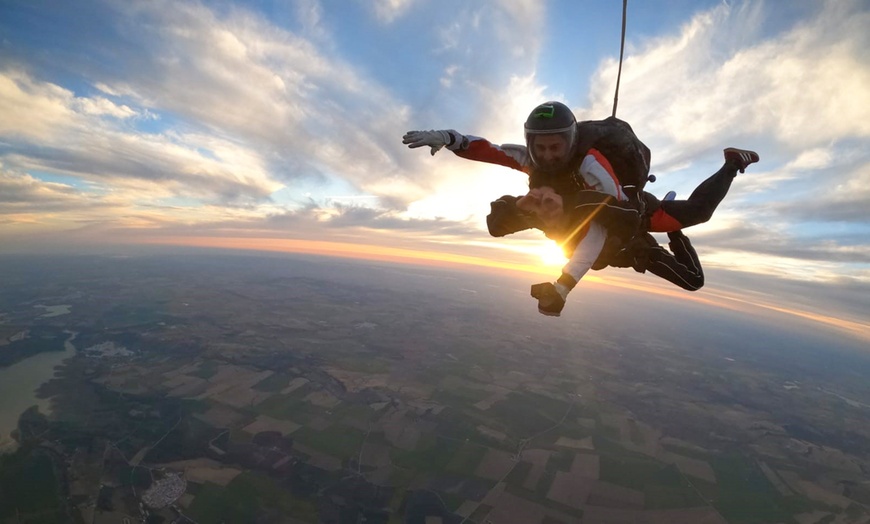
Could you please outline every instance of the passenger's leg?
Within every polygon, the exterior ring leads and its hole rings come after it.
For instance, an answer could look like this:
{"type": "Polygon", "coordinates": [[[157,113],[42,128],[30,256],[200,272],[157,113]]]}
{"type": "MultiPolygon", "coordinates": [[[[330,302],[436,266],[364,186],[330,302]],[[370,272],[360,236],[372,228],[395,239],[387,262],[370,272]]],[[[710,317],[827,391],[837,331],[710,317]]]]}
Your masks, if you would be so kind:
{"type": "Polygon", "coordinates": [[[738,171],[742,173],[751,164],[759,161],[759,155],[752,151],[733,148],[724,149],[725,162],[720,170],[700,184],[693,192],[687,200],[666,200],[661,203],[661,208],[651,215],[650,230],[658,232],[673,231],[708,221],[729,190],[738,171]]]}
{"type": "Polygon", "coordinates": [[[661,201],[661,211],[675,220],[683,228],[708,221],[729,190],[737,171],[737,167],[726,162],[719,171],[701,183],[686,200],[661,201]]]}

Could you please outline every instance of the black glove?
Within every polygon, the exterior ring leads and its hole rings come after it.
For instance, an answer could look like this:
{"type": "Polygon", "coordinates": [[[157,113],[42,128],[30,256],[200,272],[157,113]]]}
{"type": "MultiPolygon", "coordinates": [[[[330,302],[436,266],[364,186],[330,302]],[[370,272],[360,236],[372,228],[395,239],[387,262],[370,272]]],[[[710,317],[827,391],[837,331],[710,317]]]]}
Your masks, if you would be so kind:
{"type": "Polygon", "coordinates": [[[538,309],[539,313],[549,316],[559,316],[565,304],[565,300],[556,289],[554,284],[550,282],[535,284],[531,286],[531,296],[538,300],[538,309]]]}
{"type": "Polygon", "coordinates": [[[539,219],[533,215],[523,212],[516,207],[516,203],[519,197],[509,195],[505,195],[491,203],[491,211],[486,220],[490,235],[494,237],[501,237],[524,230],[534,228],[541,228],[542,226],[539,219]]]}

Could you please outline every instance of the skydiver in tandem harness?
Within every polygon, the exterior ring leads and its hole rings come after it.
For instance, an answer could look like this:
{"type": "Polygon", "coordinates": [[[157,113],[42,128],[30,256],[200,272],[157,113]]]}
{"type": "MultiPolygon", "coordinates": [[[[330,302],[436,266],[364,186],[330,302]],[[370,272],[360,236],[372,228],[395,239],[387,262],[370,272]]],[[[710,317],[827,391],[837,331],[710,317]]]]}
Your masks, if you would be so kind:
{"type": "Polygon", "coordinates": [[[674,200],[671,192],[662,202],[642,189],[649,176],[650,150],[638,140],[628,124],[614,117],[599,121],[577,122],[571,110],[561,102],[546,102],[533,109],[525,124],[525,145],[496,145],[481,137],[463,135],[453,130],[408,131],[402,141],[411,148],[429,146],[432,156],[444,146],[463,158],[502,165],[528,173],[530,191],[522,198],[506,195],[492,202],[487,222],[490,235],[498,237],[531,228],[539,228],[550,238],[560,243],[570,258],[557,281],[532,285],[531,293],[543,315],[559,316],[568,294],[589,269],[601,269],[607,266],[632,267],[639,272],[648,271],[692,292],[703,286],[704,276],[697,254],[682,229],[708,221],[728,191],[736,174],[760,159],[755,152],[733,148],[724,149],[725,162],[721,169],[699,185],[687,200],[674,200]],[[649,232],[668,233],[670,252],[659,245],[649,232]]]}

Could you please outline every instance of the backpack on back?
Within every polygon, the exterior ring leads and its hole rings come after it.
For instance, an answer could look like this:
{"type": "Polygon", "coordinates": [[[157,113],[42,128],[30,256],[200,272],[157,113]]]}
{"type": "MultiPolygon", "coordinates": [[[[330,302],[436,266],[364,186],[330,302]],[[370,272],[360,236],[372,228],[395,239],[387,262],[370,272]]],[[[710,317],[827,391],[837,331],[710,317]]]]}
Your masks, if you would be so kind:
{"type": "Polygon", "coordinates": [[[599,151],[607,158],[614,170],[622,186],[631,192],[632,188],[636,195],[642,190],[649,178],[650,160],[650,149],[639,140],[628,123],[615,117],[609,117],[603,120],[584,121],[578,122],[578,143],[577,156],[582,159],[588,150],[593,148],[599,151]]]}

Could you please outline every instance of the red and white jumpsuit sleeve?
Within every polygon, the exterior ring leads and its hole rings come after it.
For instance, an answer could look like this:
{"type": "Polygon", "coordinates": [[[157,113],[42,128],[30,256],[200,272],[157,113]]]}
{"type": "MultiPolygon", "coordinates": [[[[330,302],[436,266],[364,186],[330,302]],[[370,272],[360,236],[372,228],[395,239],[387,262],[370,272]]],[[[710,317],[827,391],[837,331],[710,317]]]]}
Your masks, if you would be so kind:
{"type": "Polygon", "coordinates": [[[448,147],[458,156],[467,159],[500,165],[524,172],[528,174],[531,169],[531,161],[526,146],[514,144],[495,145],[484,138],[468,135],[464,136],[457,134],[455,143],[448,147]]]}

